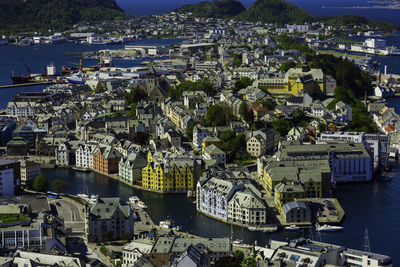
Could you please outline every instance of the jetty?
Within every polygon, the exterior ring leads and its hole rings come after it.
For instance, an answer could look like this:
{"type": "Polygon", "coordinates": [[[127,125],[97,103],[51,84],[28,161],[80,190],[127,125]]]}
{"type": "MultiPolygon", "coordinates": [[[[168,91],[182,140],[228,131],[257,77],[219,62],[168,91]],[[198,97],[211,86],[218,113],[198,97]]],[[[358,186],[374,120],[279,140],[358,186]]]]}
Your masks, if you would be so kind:
{"type": "Polygon", "coordinates": [[[16,84],[0,85],[0,89],[14,88],[21,87],[29,86],[42,85],[52,84],[56,84],[58,82],[52,81],[42,81],[38,82],[32,82],[26,83],[16,84]]]}

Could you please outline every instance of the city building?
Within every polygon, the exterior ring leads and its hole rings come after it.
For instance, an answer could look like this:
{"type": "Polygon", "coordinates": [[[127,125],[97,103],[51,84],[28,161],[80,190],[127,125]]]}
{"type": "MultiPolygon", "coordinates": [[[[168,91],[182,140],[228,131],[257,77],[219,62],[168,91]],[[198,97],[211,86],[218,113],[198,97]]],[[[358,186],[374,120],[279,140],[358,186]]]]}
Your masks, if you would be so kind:
{"type": "Polygon", "coordinates": [[[159,158],[152,162],[149,161],[146,167],[142,171],[142,188],[154,190],[161,192],[186,192],[195,190],[195,185],[198,178],[202,174],[203,164],[201,160],[190,158],[159,158]]]}
{"type": "Polygon", "coordinates": [[[17,182],[19,186],[19,177],[16,177],[17,173],[16,172],[16,167],[17,165],[19,170],[19,163],[15,161],[9,160],[5,160],[1,159],[0,162],[0,196],[14,196],[14,188],[17,182]]]}
{"type": "Polygon", "coordinates": [[[93,153],[93,170],[97,171],[98,172],[108,174],[114,173],[118,173],[118,164],[120,160],[122,155],[112,146],[108,145],[104,145],[100,144],[101,145],[97,146],[93,153]]]}
{"type": "Polygon", "coordinates": [[[20,160],[20,169],[21,181],[21,185],[26,188],[32,186],[36,177],[40,175],[41,171],[41,165],[32,161],[24,160],[20,160]]]}
{"type": "Polygon", "coordinates": [[[140,259],[144,254],[149,254],[154,244],[154,241],[148,238],[142,238],[140,239],[136,239],[131,242],[124,247],[123,248],[122,252],[123,254],[123,258],[122,267],[130,267],[135,265],[140,259]]]}
{"type": "Polygon", "coordinates": [[[281,213],[282,218],[285,223],[310,223],[311,221],[311,212],[309,208],[304,202],[298,201],[292,201],[283,205],[281,213]]]}
{"type": "Polygon", "coordinates": [[[134,214],[130,204],[122,204],[119,198],[102,198],[98,197],[96,202],[90,206],[86,204],[85,211],[85,239],[89,242],[97,242],[113,240],[126,239],[132,237],[134,233],[134,214]]]}
{"type": "Polygon", "coordinates": [[[12,133],[16,128],[17,123],[16,122],[14,119],[6,117],[0,117],[0,145],[1,147],[6,146],[7,142],[11,140],[12,138],[12,133]]]}
{"type": "Polygon", "coordinates": [[[203,152],[203,156],[204,160],[215,160],[217,165],[219,165],[224,166],[226,163],[226,153],[213,144],[204,148],[203,152]]]}
{"type": "Polygon", "coordinates": [[[138,153],[137,152],[133,152],[129,154],[127,158],[123,158],[119,161],[118,174],[119,176],[127,182],[132,184],[136,184],[136,182],[141,180],[142,170],[143,168],[147,166],[147,159],[142,156],[138,153]]]}
{"type": "Polygon", "coordinates": [[[75,152],[76,167],[82,168],[85,169],[93,169],[93,154],[94,150],[96,146],[97,145],[88,143],[86,144],[78,145],[78,147],[75,152]]]}
{"type": "Polygon", "coordinates": [[[16,137],[11,140],[6,144],[7,150],[7,155],[12,156],[24,156],[28,155],[29,151],[29,143],[26,141],[21,137],[16,137]]]}
{"type": "Polygon", "coordinates": [[[298,181],[291,181],[289,182],[282,182],[278,184],[275,188],[275,204],[280,214],[281,213],[282,215],[282,207],[287,203],[302,198],[306,198],[306,192],[304,186],[298,181]]]}

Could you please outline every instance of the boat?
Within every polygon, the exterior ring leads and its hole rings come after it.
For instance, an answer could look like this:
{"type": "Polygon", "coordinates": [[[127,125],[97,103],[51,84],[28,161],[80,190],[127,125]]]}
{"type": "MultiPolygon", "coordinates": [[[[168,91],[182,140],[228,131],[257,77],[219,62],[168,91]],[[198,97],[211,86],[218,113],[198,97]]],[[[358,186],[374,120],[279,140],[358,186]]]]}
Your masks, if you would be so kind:
{"type": "Polygon", "coordinates": [[[30,72],[30,69],[22,58],[20,58],[20,59],[25,66],[26,69],[28,73],[28,75],[19,74],[15,75],[12,72],[11,78],[14,84],[18,84],[27,83],[31,81],[32,79],[30,72]]]}
{"type": "Polygon", "coordinates": [[[323,225],[322,226],[317,223],[316,226],[316,231],[321,232],[329,232],[340,231],[344,229],[343,227],[339,226],[333,226],[325,224],[323,225]]]}
{"type": "Polygon", "coordinates": [[[166,219],[168,220],[162,221],[159,222],[159,226],[165,228],[170,229],[172,227],[172,223],[170,219],[166,219]]]}
{"type": "Polygon", "coordinates": [[[85,84],[86,80],[83,78],[82,74],[75,74],[77,75],[73,75],[69,77],[66,77],[67,80],[69,84],[79,85],[80,84],[85,84]]]}
{"type": "Polygon", "coordinates": [[[233,245],[239,245],[243,244],[243,240],[234,240],[233,243],[233,245]]]}
{"type": "Polygon", "coordinates": [[[77,196],[78,198],[85,199],[85,200],[89,198],[90,197],[86,194],[80,193],[82,194],[77,194],[77,196]]]}
{"type": "Polygon", "coordinates": [[[98,198],[98,195],[96,195],[92,194],[90,197],[90,201],[94,203],[97,202],[98,198]]]}
{"type": "Polygon", "coordinates": [[[284,228],[286,230],[292,231],[296,231],[300,229],[297,225],[291,225],[284,228]]]}
{"type": "Polygon", "coordinates": [[[146,209],[147,207],[144,202],[140,200],[137,196],[133,196],[129,198],[129,202],[132,204],[133,204],[142,209],[146,209]]]}

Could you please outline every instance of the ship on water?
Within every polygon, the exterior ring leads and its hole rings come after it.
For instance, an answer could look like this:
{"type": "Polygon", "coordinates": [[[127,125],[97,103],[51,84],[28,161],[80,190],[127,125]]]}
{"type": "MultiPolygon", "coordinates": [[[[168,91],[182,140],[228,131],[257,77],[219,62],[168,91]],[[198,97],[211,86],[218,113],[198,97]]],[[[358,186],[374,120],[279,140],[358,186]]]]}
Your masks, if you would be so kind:
{"type": "Polygon", "coordinates": [[[26,83],[30,82],[32,78],[31,76],[30,69],[23,59],[21,57],[20,59],[23,63],[25,66],[25,67],[27,70],[28,75],[18,74],[14,75],[16,74],[12,73],[11,78],[14,84],[19,84],[26,83]]]}

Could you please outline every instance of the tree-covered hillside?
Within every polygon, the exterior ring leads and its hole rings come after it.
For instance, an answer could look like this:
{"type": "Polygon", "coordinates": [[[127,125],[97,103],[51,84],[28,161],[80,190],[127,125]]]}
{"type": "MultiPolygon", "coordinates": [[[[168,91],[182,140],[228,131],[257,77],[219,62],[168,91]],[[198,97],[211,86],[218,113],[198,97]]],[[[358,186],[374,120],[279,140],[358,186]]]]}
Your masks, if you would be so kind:
{"type": "Polygon", "coordinates": [[[300,8],[284,0],[257,0],[254,4],[250,6],[247,10],[243,12],[236,17],[239,20],[253,21],[255,22],[260,21],[266,23],[276,23],[280,24],[293,23],[302,23],[309,22],[313,19],[307,12],[300,8]]]}
{"type": "Polygon", "coordinates": [[[196,4],[186,5],[176,10],[178,12],[184,13],[188,12],[192,12],[194,17],[202,17],[225,18],[229,18],[237,15],[242,12],[246,10],[242,3],[236,0],[216,0],[212,1],[203,1],[196,4]]]}
{"type": "Polygon", "coordinates": [[[52,29],[57,30],[62,30],[76,23],[109,20],[125,16],[125,14],[119,7],[114,0],[27,0],[0,0],[0,29],[5,32],[19,32],[23,31],[52,29]]]}

